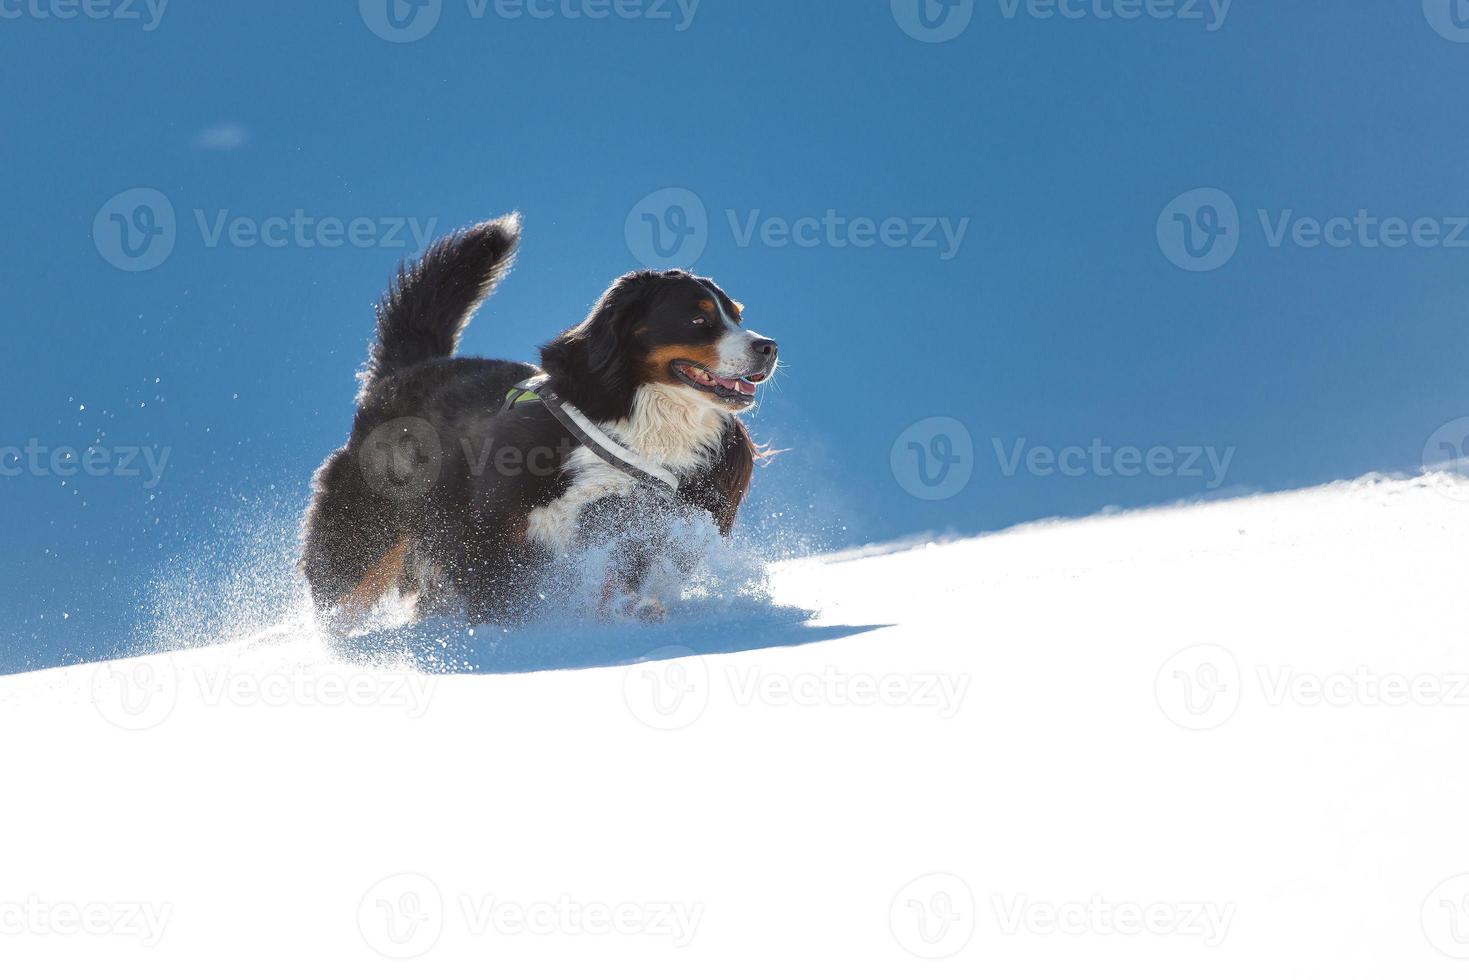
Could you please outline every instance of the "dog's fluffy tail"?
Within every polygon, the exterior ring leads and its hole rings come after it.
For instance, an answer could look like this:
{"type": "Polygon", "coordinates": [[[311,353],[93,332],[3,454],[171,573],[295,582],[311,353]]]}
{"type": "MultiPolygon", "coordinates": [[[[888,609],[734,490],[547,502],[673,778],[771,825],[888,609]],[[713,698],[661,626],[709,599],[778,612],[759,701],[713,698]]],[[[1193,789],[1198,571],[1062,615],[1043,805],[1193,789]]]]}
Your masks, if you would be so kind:
{"type": "Polygon", "coordinates": [[[419,362],[452,355],[466,323],[511,268],[520,234],[520,214],[514,213],[454,233],[436,242],[412,265],[403,265],[377,307],[376,336],[361,374],[363,392],[383,378],[419,362]]]}

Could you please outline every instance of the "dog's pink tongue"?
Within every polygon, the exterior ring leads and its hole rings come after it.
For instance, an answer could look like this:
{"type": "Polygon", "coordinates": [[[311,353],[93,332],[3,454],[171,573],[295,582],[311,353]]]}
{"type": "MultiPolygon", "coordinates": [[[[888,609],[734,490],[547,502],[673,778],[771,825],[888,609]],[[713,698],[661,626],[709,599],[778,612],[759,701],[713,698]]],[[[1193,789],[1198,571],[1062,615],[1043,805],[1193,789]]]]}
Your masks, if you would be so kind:
{"type": "Polygon", "coordinates": [[[754,396],[756,389],[756,385],[741,379],[737,379],[736,384],[737,390],[742,394],[748,396],[754,396]]]}

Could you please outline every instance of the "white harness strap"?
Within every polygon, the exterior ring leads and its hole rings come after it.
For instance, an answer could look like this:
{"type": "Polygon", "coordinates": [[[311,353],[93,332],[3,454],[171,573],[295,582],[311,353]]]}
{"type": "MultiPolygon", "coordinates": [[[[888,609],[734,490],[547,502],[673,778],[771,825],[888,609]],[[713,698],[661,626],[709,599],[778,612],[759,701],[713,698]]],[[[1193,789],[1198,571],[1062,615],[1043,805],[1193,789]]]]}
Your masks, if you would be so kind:
{"type": "Polygon", "coordinates": [[[621,443],[589,419],[578,409],[546,386],[548,379],[546,375],[538,375],[516,386],[507,400],[507,406],[513,406],[526,399],[516,397],[516,391],[531,392],[580,444],[613,467],[659,490],[677,492],[680,486],[679,480],[668,470],[645,459],[633,449],[621,443]]]}

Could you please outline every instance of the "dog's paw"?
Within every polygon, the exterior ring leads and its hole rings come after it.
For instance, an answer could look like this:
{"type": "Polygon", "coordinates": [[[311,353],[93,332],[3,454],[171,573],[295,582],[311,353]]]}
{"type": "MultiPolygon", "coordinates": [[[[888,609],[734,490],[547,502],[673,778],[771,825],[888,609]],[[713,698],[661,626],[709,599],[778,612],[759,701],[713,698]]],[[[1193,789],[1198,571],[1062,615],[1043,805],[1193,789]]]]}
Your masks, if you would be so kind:
{"type": "Polygon", "coordinates": [[[646,597],[632,601],[630,613],[632,617],[638,621],[647,624],[654,624],[663,622],[667,615],[666,610],[659,599],[651,597],[646,597]]]}
{"type": "Polygon", "coordinates": [[[651,597],[624,596],[616,602],[604,607],[603,616],[625,621],[633,621],[649,625],[662,622],[666,616],[666,610],[659,599],[651,597]]]}

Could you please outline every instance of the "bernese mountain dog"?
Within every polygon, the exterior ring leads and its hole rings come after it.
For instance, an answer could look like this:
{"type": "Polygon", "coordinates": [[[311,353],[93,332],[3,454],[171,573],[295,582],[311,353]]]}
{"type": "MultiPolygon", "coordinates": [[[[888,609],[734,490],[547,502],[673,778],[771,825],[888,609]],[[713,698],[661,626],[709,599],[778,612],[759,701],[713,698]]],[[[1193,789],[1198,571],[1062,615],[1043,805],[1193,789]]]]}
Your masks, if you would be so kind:
{"type": "Polygon", "coordinates": [[[777,367],[777,343],[742,326],[743,308],[711,280],[680,270],[631,272],[615,281],[582,321],[540,347],[540,364],[453,356],[465,324],[512,266],[519,237],[520,217],[513,213],[437,240],[413,265],[402,266],[377,309],[376,336],[363,372],[351,437],[318,468],[303,525],[302,570],[324,621],[348,630],[396,588],[419,616],[464,614],[471,623],[516,621],[534,612],[544,593],[539,582],[552,561],[597,546],[611,555],[601,590],[601,613],[656,621],[664,609],[642,590],[651,565],[667,557],[686,570],[694,558],[678,545],[680,521],[711,521],[727,538],[749,486],[758,451],[737,415],[754,405],[757,387],[771,378],[777,367]]]}

